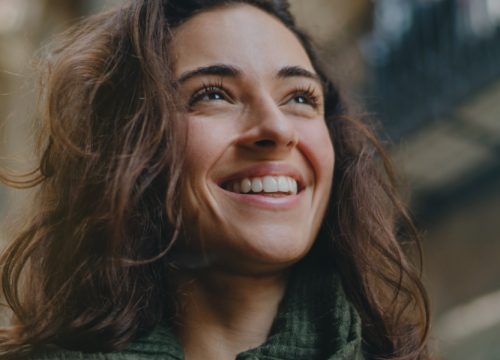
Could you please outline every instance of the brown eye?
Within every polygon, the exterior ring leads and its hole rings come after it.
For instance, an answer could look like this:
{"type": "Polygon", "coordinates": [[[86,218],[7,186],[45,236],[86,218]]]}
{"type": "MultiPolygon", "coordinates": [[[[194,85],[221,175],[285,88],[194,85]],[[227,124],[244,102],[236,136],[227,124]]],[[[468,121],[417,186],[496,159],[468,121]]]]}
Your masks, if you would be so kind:
{"type": "Polygon", "coordinates": [[[191,97],[189,102],[189,106],[192,106],[199,102],[230,101],[230,98],[226,91],[219,85],[203,85],[203,87],[195,92],[191,97]]]}
{"type": "Polygon", "coordinates": [[[303,95],[299,95],[295,96],[291,99],[294,101],[298,104],[311,105],[312,103],[311,101],[307,96],[303,95]]]}
{"type": "Polygon", "coordinates": [[[320,100],[314,89],[310,88],[304,89],[299,89],[293,92],[290,97],[288,101],[291,103],[305,106],[309,106],[315,109],[319,107],[320,100]]]}
{"type": "Polygon", "coordinates": [[[205,89],[200,92],[202,93],[198,93],[194,100],[199,101],[215,101],[224,100],[225,98],[223,92],[216,88],[208,88],[210,89],[205,89]]]}

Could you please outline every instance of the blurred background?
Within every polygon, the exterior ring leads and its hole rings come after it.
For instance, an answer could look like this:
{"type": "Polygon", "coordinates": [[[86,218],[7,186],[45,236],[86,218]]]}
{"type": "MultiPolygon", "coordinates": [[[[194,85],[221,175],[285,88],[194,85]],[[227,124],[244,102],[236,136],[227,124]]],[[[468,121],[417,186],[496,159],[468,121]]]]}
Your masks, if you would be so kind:
{"type": "MultiPolygon", "coordinates": [[[[382,124],[381,135],[385,138],[405,185],[403,189],[419,228],[424,232],[425,281],[430,293],[434,318],[432,344],[444,360],[500,360],[500,0],[290,0],[299,24],[315,37],[329,70],[343,88],[357,112],[376,119],[382,124]]],[[[30,169],[30,137],[35,108],[35,72],[32,65],[33,58],[55,33],[61,32],[81,17],[118,3],[118,0],[0,0],[0,158],[2,166],[17,170],[30,169]]],[[[25,197],[24,193],[0,188],[0,217],[14,213],[25,197]]],[[[0,241],[6,234],[5,227],[0,232],[0,241]]]]}

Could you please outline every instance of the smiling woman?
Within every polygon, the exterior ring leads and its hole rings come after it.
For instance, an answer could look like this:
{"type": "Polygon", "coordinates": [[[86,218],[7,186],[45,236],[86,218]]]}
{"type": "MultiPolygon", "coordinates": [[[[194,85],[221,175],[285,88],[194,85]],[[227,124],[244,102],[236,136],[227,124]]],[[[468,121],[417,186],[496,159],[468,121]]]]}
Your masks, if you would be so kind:
{"type": "Polygon", "coordinates": [[[322,84],[298,38],[277,19],[257,8],[245,4],[205,12],[180,25],[174,32],[171,49],[174,60],[173,71],[178,80],[181,102],[186,104],[187,139],[185,161],[186,169],[182,189],[186,220],[198,230],[192,240],[204,245],[204,251],[196,251],[235,271],[243,269],[248,272],[283,270],[304,256],[312,245],[317,234],[326,206],[331,186],[333,170],[333,148],[324,119],[322,84]],[[289,191],[296,188],[296,194],[289,191]]]}
{"type": "Polygon", "coordinates": [[[136,1],[88,19],[69,32],[48,61],[41,91],[42,107],[41,157],[39,169],[22,180],[0,178],[14,187],[38,186],[35,216],[4,253],[1,264],[4,297],[13,313],[13,324],[0,330],[0,348],[5,356],[39,359],[373,359],[427,359],[428,308],[425,291],[395,234],[409,228],[404,242],[418,246],[417,235],[397,196],[389,162],[373,133],[360,121],[350,118],[333,84],[320,67],[307,37],[296,28],[285,0],[187,0],[136,1]]]}

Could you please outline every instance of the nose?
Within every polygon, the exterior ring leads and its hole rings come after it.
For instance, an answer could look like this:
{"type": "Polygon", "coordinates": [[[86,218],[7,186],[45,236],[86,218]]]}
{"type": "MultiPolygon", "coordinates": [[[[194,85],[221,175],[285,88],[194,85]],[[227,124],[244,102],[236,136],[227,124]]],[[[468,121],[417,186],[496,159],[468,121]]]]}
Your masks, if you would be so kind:
{"type": "Polygon", "coordinates": [[[279,105],[270,97],[260,99],[250,106],[247,112],[247,129],[240,139],[240,145],[255,152],[266,153],[284,153],[288,152],[296,146],[299,140],[298,132],[294,124],[294,120],[280,109],[279,105]]]}

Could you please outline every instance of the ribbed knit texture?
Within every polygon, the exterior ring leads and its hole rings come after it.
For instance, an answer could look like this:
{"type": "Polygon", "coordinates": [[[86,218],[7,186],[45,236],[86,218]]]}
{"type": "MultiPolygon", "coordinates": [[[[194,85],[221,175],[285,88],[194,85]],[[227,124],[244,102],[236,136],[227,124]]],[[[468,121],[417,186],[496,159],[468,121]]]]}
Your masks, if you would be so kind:
{"type": "Polygon", "coordinates": [[[308,264],[301,264],[293,270],[286,292],[267,342],[255,349],[239,354],[236,360],[281,360],[285,359],[302,360],[364,360],[361,349],[362,342],[361,333],[361,321],[353,306],[348,302],[341,285],[339,277],[323,268],[308,264]]]}
{"type": "MultiPolygon", "coordinates": [[[[296,267],[291,275],[285,294],[267,341],[257,348],[239,354],[235,360],[363,360],[360,318],[353,307],[347,300],[337,275],[327,272],[325,275],[324,270],[302,264],[296,267]]],[[[158,360],[163,359],[184,360],[183,350],[166,324],[154,330],[151,334],[131,344],[126,350],[121,352],[88,354],[64,351],[48,354],[41,354],[29,359],[34,360],[158,360]]]]}

